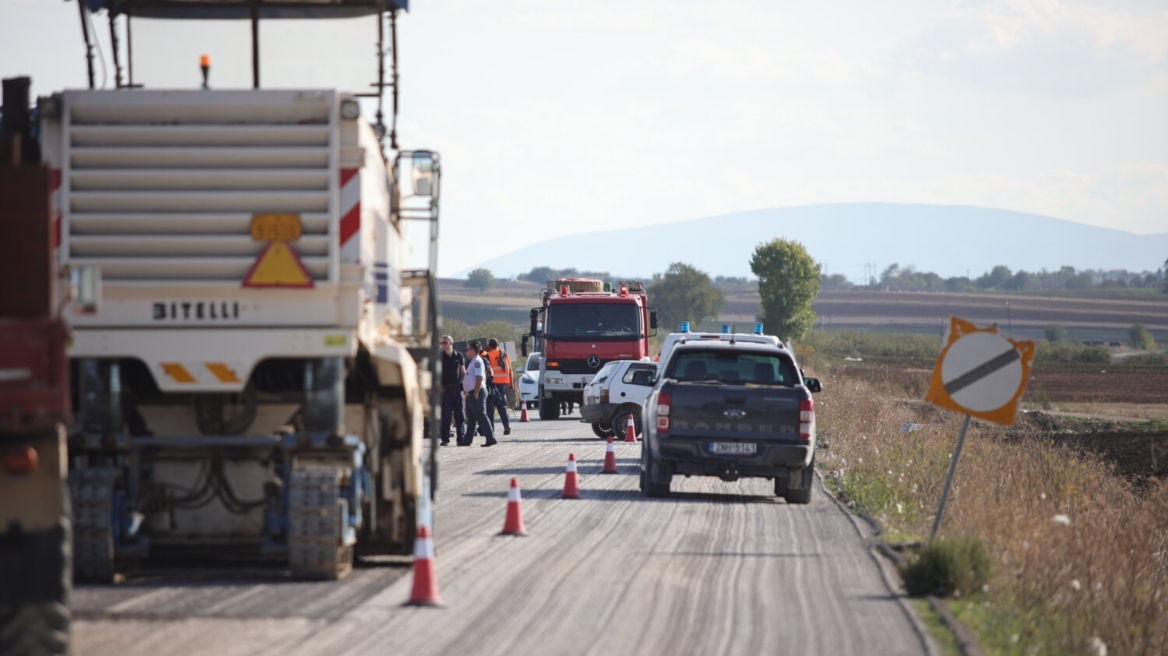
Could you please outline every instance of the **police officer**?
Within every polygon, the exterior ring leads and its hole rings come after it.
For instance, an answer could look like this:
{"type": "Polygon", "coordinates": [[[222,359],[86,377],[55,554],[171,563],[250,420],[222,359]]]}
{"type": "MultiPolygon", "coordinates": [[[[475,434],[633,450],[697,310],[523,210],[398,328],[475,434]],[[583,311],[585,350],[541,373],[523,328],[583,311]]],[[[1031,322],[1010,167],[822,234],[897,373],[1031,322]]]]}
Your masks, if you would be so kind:
{"type": "Polygon", "coordinates": [[[468,411],[468,419],[464,439],[459,442],[459,446],[470,446],[474,437],[476,423],[484,430],[486,438],[485,448],[497,444],[493,429],[486,415],[486,378],[489,374],[485,363],[479,355],[481,344],[476,341],[471,341],[468,345],[465,354],[467,359],[466,372],[463,381],[462,388],[466,395],[466,403],[468,411]]]}
{"type": "Polygon", "coordinates": [[[452,418],[455,426],[457,442],[462,442],[464,438],[465,417],[463,410],[462,380],[466,374],[464,355],[453,350],[453,338],[447,334],[439,338],[442,352],[442,378],[441,445],[448,445],[452,418]]]}
{"type": "Polygon", "coordinates": [[[499,348],[498,339],[490,338],[487,344],[488,348],[483,354],[489,363],[491,379],[493,383],[494,390],[487,400],[487,412],[493,427],[495,412],[497,407],[504,429],[504,435],[510,435],[507,396],[512,384],[512,375],[509,356],[499,348]]]}

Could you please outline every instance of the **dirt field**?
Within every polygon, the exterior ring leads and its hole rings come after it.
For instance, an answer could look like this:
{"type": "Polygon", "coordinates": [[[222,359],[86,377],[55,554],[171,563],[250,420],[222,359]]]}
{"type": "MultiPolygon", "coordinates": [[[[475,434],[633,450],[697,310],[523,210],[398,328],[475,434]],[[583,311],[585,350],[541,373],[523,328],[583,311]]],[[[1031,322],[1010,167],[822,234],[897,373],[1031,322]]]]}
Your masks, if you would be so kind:
{"type": "MultiPolygon", "coordinates": [[[[822,291],[813,305],[822,326],[832,328],[855,327],[881,327],[885,329],[911,326],[917,328],[935,326],[939,329],[950,316],[958,316],[982,324],[996,324],[1016,330],[1040,331],[1052,323],[1063,324],[1071,333],[1085,331],[1124,334],[1132,324],[1143,323],[1160,341],[1168,341],[1168,296],[1151,296],[1146,300],[1117,299],[1067,298],[1008,295],[861,291],[822,291]]],[[[758,295],[736,295],[728,298],[722,312],[722,319],[742,320],[754,317],[758,311],[758,295]]]]}
{"type": "Polygon", "coordinates": [[[1034,373],[1028,389],[1028,397],[1032,402],[1039,401],[1044,394],[1046,401],[1053,402],[1103,404],[1109,403],[1130,404],[1168,404],[1168,369],[1150,369],[1146,371],[1109,371],[1105,364],[1096,371],[1038,371],[1034,373]]]}
{"type": "MultiPolygon", "coordinates": [[[[1168,477],[1168,370],[1131,370],[1109,371],[1102,367],[1095,371],[1035,371],[1023,400],[1017,423],[1005,433],[1022,444],[1031,439],[1046,439],[1080,450],[1097,454],[1116,465],[1116,473],[1135,479],[1147,477],[1168,477]]],[[[882,363],[832,367],[834,377],[860,377],[903,393],[907,403],[922,404],[932,371],[906,363],[882,363]]]]}

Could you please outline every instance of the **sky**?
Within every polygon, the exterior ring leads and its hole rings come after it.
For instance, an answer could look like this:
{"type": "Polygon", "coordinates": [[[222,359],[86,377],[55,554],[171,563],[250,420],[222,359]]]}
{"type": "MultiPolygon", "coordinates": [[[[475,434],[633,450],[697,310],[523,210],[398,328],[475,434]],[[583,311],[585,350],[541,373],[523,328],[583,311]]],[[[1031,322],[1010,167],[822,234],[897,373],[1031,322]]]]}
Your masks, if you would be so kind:
{"type": "MultiPolygon", "coordinates": [[[[404,147],[437,149],[443,161],[439,269],[442,276],[552,237],[624,227],[652,225],[767,207],[866,201],[976,205],[1028,212],[1142,234],[1168,232],[1168,9],[1163,0],[1091,1],[1049,0],[824,0],[804,4],[764,0],[411,0],[413,9],[398,21],[401,80],[399,141],[404,147]]],[[[374,19],[266,22],[261,29],[264,86],[364,89],[376,76],[374,19]]],[[[138,21],[134,20],[135,80],[149,87],[197,87],[199,54],[212,54],[212,87],[250,87],[250,28],[246,22],[138,21]]],[[[76,3],[59,0],[0,0],[0,77],[31,75],[35,94],[86,85],[85,61],[76,3]]],[[[114,85],[105,14],[95,16],[106,68],[98,67],[98,84],[114,85]]]]}

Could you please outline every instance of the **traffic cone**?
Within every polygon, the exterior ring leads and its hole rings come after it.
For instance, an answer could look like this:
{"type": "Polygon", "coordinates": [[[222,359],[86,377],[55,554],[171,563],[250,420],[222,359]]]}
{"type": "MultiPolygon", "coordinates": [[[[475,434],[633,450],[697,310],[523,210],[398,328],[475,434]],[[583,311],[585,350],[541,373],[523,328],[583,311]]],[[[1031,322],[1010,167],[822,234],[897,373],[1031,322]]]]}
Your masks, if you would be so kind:
{"type": "Polygon", "coordinates": [[[637,440],[635,430],[635,422],[633,417],[630,413],[626,426],[625,443],[631,442],[635,443],[637,440]]]}
{"type": "Polygon", "coordinates": [[[517,478],[512,478],[508,495],[508,503],[504,527],[500,535],[504,535],[523,536],[527,535],[525,529],[522,517],[520,486],[517,478]]]}
{"type": "Polygon", "coordinates": [[[574,454],[570,454],[566,470],[565,486],[562,494],[562,498],[569,499],[576,499],[580,498],[578,483],[577,463],[574,454]]]}
{"type": "Polygon", "coordinates": [[[414,574],[413,587],[410,599],[405,605],[412,606],[440,606],[441,602],[434,569],[434,553],[433,542],[427,525],[423,525],[419,528],[415,543],[413,572],[414,574]]]}
{"type": "Polygon", "coordinates": [[[609,474],[614,474],[619,473],[616,466],[614,445],[612,436],[610,434],[607,439],[605,461],[602,473],[609,474]]]}
{"type": "Polygon", "coordinates": [[[520,423],[524,423],[529,422],[527,403],[524,401],[522,405],[521,413],[519,421],[520,423]]]}

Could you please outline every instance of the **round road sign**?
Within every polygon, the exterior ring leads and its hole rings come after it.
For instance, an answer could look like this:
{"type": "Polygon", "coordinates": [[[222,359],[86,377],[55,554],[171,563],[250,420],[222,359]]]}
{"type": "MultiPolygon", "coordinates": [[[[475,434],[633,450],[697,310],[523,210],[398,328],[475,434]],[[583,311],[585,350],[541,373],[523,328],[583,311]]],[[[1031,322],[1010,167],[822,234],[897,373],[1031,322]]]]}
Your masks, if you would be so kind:
{"type": "Polygon", "coordinates": [[[953,317],[947,342],[938,359],[926,400],[935,405],[1006,425],[1013,424],[1017,403],[1025,389],[1035,348],[1034,342],[1010,340],[998,334],[996,327],[980,328],[969,322],[953,317]]]}

